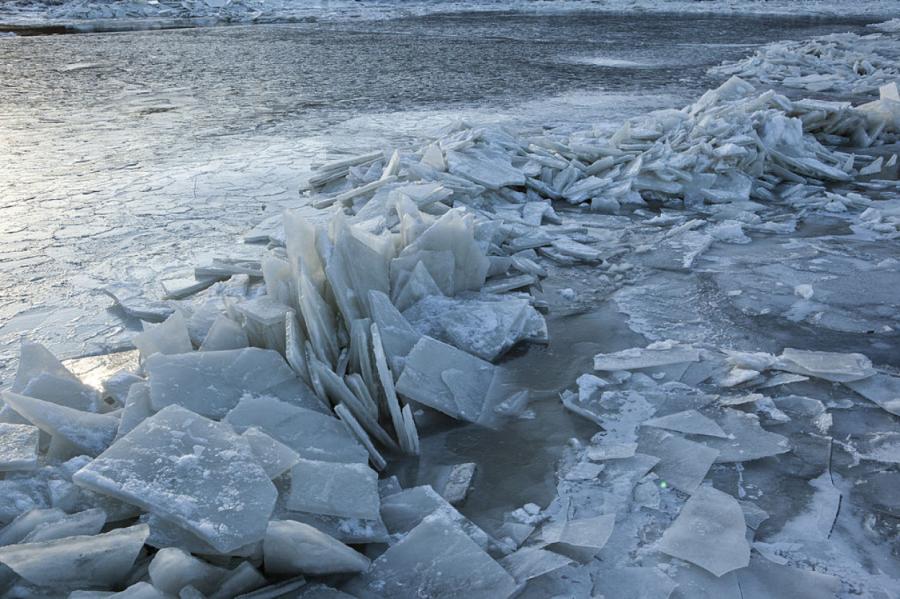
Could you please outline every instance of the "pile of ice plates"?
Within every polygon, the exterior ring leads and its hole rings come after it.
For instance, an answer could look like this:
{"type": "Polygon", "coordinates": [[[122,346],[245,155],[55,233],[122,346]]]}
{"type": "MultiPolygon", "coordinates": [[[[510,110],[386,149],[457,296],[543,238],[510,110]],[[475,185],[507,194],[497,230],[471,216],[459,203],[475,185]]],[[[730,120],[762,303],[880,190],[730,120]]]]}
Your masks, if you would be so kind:
{"type": "Polygon", "coordinates": [[[750,57],[712,68],[709,73],[715,76],[737,76],[758,81],[766,85],[781,85],[813,92],[831,92],[841,94],[862,94],[874,91],[884,84],[897,80],[900,75],[900,49],[897,35],[899,31],[895,20],[876,25],[881,32],[865,35],[850,33],[834,34],[802,41],[774,42],[763,47],[750,57]]]}

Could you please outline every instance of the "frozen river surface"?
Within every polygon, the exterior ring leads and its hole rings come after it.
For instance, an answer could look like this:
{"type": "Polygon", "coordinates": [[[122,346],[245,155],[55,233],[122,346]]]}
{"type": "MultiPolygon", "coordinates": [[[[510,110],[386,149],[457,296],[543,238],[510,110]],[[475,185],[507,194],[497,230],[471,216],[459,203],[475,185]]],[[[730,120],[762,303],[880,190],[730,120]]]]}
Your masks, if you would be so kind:
{"type": "Polygon", "coordinates": [[[374,23],[241,27],[0,39],[0,307],[0,383],[7,382],[20,337],[26,333],[66,357],[123,347],[137,324],[123,319],[99,288],[118,281],[136,285],[152,296],[160,294],[159,279],[176,275],[235,243],[243,232],[269,214],[298,203],[297,191],[311,165],[337,153],[409,144],[461,116],[475,123],[508,122],[516,129],[606,125],[653,108],[679,106],[711,85],[704,70],[719,61],[740,57],[760,42],[861,28],[861,22],[740,17],[614,16],[604,15],[544,16],[473,14],[422,17],[374,23]]]}

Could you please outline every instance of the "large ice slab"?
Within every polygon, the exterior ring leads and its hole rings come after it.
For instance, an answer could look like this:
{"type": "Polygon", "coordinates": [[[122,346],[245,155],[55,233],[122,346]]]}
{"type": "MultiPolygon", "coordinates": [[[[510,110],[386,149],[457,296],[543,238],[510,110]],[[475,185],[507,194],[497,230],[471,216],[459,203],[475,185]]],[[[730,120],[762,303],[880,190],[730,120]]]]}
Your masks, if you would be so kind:
{"type": "Polygon", "coordinates": [[[108,589],[121,582],[127,577],[149,533],[148,527],[143,524],[117,529],[101,535],[87,536],[76,536],[44,542],[12,545],[0,548],[0,562],[10,568],[17,574],[32,584],[43,587],[54,587],[72,590],[79,589],[108,589]]]}
{"type": "Polygon", "coordinates": [[[785,453],[791,449],[790,441],[784,436],[767,431],[760,426],[758,417],[754,414],[750,414],[726,407],[716,419],[721,428],[725,431],[727,438],[704,436],[698,436],[697,440],[711,448],[719,451],[719,455],[716,460],[717,463],[740,462],[753,460],[785,453]]]}
{"type": "Polygon", "coordinates": [[[594,359],[594,369],[607,371],[629,370],[665,366],[689,362],[695,362],[699,360],[699,350],[692,347],[673,344],[668,342],[654,344],[645,348],[632,348],[609,354],[597,354],[594,359]]]}
{"type": "Polygon", "coordinates": [[[486,398],[494,375],[494,368],[490,363],[429,337],[422,337],[415,345],[407,358],[405,367],[397,383],[397,392],[410,399],[459,419],[475,422],[481,416],[486,398]]]}
{"type": "Polygon", "coordinates": [[[425,519],[404,537],[373,562],[367,572],[349,583],[345,590],[360,598],[391,597],[398,599],[418,599],[422,597],[504,599],[513,593],[515,586],[513,578],[462,531],[456,523],[441,514],[433,514],[425,519]]]}
{"type": "Polygon", "coordinates": [[[856,353],[843,354],[839,353],[802,350],[786,348],[779,357],[775,368],[802,375],[811,376],[835,382],[850,382],[866,378],[875,374],[871,361],[866,356],[856,353]]]}
{"type": "Polygon", "coordinates": [[[376,521],[379,517],[379,499],[376,473],[364,463],[340,463],[310,460],[301,458],[291,471],[291,488],[287,503],[289,509],[308,513],[376,521]]]}
{"type": "Polygon", "coordinates": [[[264,536],[267,522],[275,504],[276,490],[244,440],[233,432],[228,425],[214,422],[178,406],[169,406],[141,423],[72,477],[75,482],[97,492],[110,495],[161,516],[192,532],[218,550],[224,552],[260,539],[264,536]]]}
{"type": "Polygon", "coordinates": [[[288,520],[274,520],[269,523],[263,546],[266,573],[278,575],[324,575],[336,573],[354,573],[366,570],[370,563],[366,557],[326,534],[307,524],[288,520]]]}
{"type": "Polygon", "coordinates": [[[477,544],[481,547],[487,549],[489,540],[488,536],[484,531],[461,514],[431,487],[426,485],[399,491],[382,498],[380,513],[386,527],[391,534],[405,534],[417,526],[428,516],[438,512],[457,523],[462,530],[477,544]]]}
{"type": "Polygon", "coordinates": [[[658,457],[660,461],[653,469],[660,478],[662,483],[673,486],[683,492],[692,494],[702,482],[712,465],[719,456],[719,451],[700,443],[696,443],[666,432],[649,430],[641,436],[640,451],[644,453],[658,457]]]}
{"type": "Polygon", "coordinates": [[[692,495],[673,524],[666,531],[657,545],[662,552],[697,565],[717,576],[747,566],[750,558],[750,547],[745,537],[746,525],[740,505],[732,496],[710,487],[700,487],[692,495]]]}
{"type": "Polygon", "coordinates": [[[178,404],[201,415],[221,419],[245,394],[256,395],[270,395],[312,409],[321,409],[320,404],[304,386],[298,381],[294,372],[276,351],[256,348],[188,353],[172,355],[156,354],[147,359],[146,368],[149,376],[151,399],[154,409],[159,410],[169,405],[178,404]]]}

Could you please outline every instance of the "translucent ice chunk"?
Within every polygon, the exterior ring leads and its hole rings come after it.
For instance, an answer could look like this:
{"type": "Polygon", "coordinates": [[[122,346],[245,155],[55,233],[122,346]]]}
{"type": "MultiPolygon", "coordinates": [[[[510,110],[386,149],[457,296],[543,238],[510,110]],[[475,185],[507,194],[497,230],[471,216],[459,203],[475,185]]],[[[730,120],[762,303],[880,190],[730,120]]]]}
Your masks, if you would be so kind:
{"type": "Polygon", "coordinates": [[[165,593],[176,595],[184,587],[190,585],[207,595],[216,590],[227,571],[198,559],[178,548],[163,548],[156,553],[149,565],[149,575],[154,587],[165,593]]]}
{"type": "Polygon", "coordinates": [[[662,431],[646,431],[641,438],[640,448],[641,452],[658,457],[660,461],[653,469],[663,483],[672,486],[691,495],[705,478],[710,468],[719,455],[719,451],[700,443],[696,443],[662,431]]]}
{"type": "Polygon", "coordinates": [[[245,397],[228,414],[224,420],[240,431],[254,426],[298,453],[302,457],[309,459],[336,462],[356,462],[364,464],[368,461],[368,453],[353,437],[338,419],[269,397],[245,397]]]}
{"type": "Polygon", "coordinates": [[[867,378],[875,374],[870,360],[862,354],[854,353],[845,354],[840,353],[813,351],[785,348],[774,367],[777,369],[836,382],[849,382],[867,378]]]}
{"type": "Polygon", "coordinates": [[[852,390],[878,405],[888,412],[895,415],[900,416],[900,378],[878,373],[866,379],[846,383],[852,390]]]}
{"type": "Polygon", "coordinates": [[[140,352],[141,357],[145,359],[156,353],[169,354],[179,354],[189,352],[193,350],[186,322],[181,313],[176,311],[162,323],[154,326],[146,327],[144,331],[133,338],[133,342],[140,352]]]}
{"type": "Polygon", "coordinates": [[[604,514],[599,516],[570,520],[561,520],[544,524],[539,533],[538,538],[541,547],[547,547],[581,561],[588,561],[604,547],[612,533],[615,522],[615,514],[604,514]]]}
{"type": "Polygon", "coordinates": [[[628,370],[664,366],[689,362],[697,362],[700,358],[699,350],[691,347],[668,344],[660,344],[660,347],[633,348],[610,354],[597,354],[594,359],[594,369],[606,371],[628,370]]]}
{"type": "Polygon", "coordinates": [[[224,552],[260,539],[264,536],[267,521],[274,507],[276,490],[246,443],[227,425],[209,420],[178,406],[169,406],[141,423],[97,458],[73,475],[74,482],[97,492],[107,494],[157,514],[189,530],[218,550],[224,552]]]}
{"type": "Polygon", "coordinates": [[[32,470],[37,468],[39,433],[39,429],[31,425],[0,423],[0,472],[23,470],[32,470]]]}
{"type": "Polygon", "coordinates": [[[297,452],[255,427],[250,427],[243,432],[241,436],[245,439],[262,467],[270,478],[276,478],[290,469],[301,458],[297,452]]]}
{"type": "Polygon", "coordinates": [[[452,521],[442,514],[434,514],[426,519],[374,561],[367,572],[349,582],[345,590],[360,598],[390,597],[398,599],[415,599],[423,597],[440,597],[448,599],[503,599],[510,596],[516,588],[513,578],[452,521]]]}
{"type": "Polygon", "coordinates": [[[239,399],[246,394],[255,395],[272,395],[311,409],[321,409],[319,402],[301,385],[293,371],[276,351],[255,348],[233,350],[189,353],[173,355],[156,354],[147,360],[146,365],[149,376],[152,405],[157,411],[169,405],[178,404],[204,416],[221,418],[238,403],[239,399]]]}
{"type": "Polygon", "coordinates": [[[715,419],[728,436],[727,438],[720,438],[704,436],[699,440],[709,447],[718,450],[720,454],[716,460],[717,463],[732,462],[743,462],[785,453],[791,449],[790,441],[784,436],[766,431],[760,426],[758,417],[754,414],[745,413],[737,410],[727,408],[715,419]]]}
{"type": "Polygon", "coordinates": [[[685,433],[719,437],[723,438],[727,436],[726,434],[716,422],[693,409],[646,420],[643,425],[685,433]]]}
{"type": "Polygon", "coordinates": [[[532,547],[522,548],[500,560],[500,564],[514,577],[516,581],[521,582],[537,577],[573,563],[572,559],[554,552],[532,547]]]}
{"type": "Polygon", "coordinates": [[[136,525],[130,527],[117,529],[101,535],[69,537],[46,542],[12,545],[0,548],[0,561],[29,582],[38,586],[66,588],[70,589],[109,588],[122,582],[128,575],[149,533],[147,525],[136,525]]]}
{"type": "Polygon", "coordinates": [[[49,374],[79,382],[77,378],[48,350],[41,344],[23,341],[20,350],[19,364],[11,390],[15,392],[22,392],[28,383],[34,378],[41,374],[49,374]]]}
{"type": "Polygon", "coordinates": [[[699,487],[685,504],[680,514],[663,535],[657,546],[662,552],[697,565],[718,576],[749,565],[750,547],[745,537],[746,525],[740,505],[732,496],[710,487],[699,487]]]}
{"type": "Polygon", "coordinates": [[[34,527],[20,542],[25,543],[32,543],[43,542],[73,536],[90,536],[99,534],[106,522],[107,517],[105,510],[98,508],[93,508],[50,521],[43,522],[34,527]]]}
{"type": "Polygon", "coordinates": [[[450,172],[466,178],[490,189],[496,189],[509,186],[525,186],[525,177],[522,172],[511,165],[507,154],[498,150],[469,150],[465,152],[448,151],[447,158],[450,172]]]}
{"type": "Polygon", "coordinates": [[[0,531],[0,546],[18,543],[35,529],[40,526],[58,521],[66,517],[65,512],[57,508],[51,508],[47,509],[32,509],[22,513],[0,531]]]}
{"type": "Polygon", "coordinates": [[[219,315],[210,328],[199,349],[202,351],[220,351],[245,348],[249,346],[249,342],[247,334],[241,326],[233,320],[224,315],[219,315]]]}
{"type": "Polygon", "coordinates": [[[301,458],[292,470],[290,495],[287,500],[287,507],[292,510],[309,513],[367,520],[376,520],[379,516],[379,499],[376,473],[365,464],[355,463],[340,463],[310,460],[301,458]]]}
{"type": "Polygon", "coordinates": [[[153,413],[150,396],[150,389],[149,384],[143,382],[132,385],[125,400],[125,405],[122,411],[116,439],[126,434],[146,418],[150,417],[153,413]]]}
{"type": "Polygon", "coordinates": [[[439,512],[458,524],[461,529],[479,546],[486,549],[490,538],[483,530],[466,518],[430,487],[426,485],[400,491],[383,498],[381,505],[381,516],[390,534],[406,533],[416,527],[429,515],[439,512]]]}
{"type": "Polygon", "coordinates": [[[250,563],[245,561],[228,573],[221,583],[216,591],[209,595],[209,599],[230,599],[259,588],[266,584],[266,580],[258,570],[250,563]]]}
{"type": "Polygon", "coordinates": [[[20,394],[51,402],[60,405],[78,410],[93,412],[104,411],[99,395],[94,389],[76,380],[50,373],[41,373],[30,380],[20,394]]]}
{"type": "Polygon", "coordinates": [[[429,337],[422,337],[416,344],[407,358],[405,367],[397,383],[397,392],[412,400],[445,413],[453,417],[473,422],[478,420],[483,410],[485,400],[494,375],[494,368],[490,363],[429,337]]]}
{"type": "Polygon", "coordinates": [[[86,455],[95,456],[104,450],[114,440],[119,423],[118,419],[112,416],[80,411],[53,403],[5,391],[2,396],[7,405],[36,426],[54,437],[60,437],[86,455]]]}
{"type": "Polygon", "coordinates": [[[366,570],[370,562],[366,557],[326,534],[309,525],[289,520],[274,520],[269,523],[263,546],[266,573],[277,575],[324,575],[336,573],[354,573],[366,570]]]}

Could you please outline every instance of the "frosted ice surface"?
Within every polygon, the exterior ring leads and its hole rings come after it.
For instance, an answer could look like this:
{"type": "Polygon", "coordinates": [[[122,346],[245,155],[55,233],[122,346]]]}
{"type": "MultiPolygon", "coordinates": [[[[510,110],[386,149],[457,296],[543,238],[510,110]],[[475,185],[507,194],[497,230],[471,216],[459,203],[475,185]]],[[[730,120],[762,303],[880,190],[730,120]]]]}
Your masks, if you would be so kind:
{"type": "Polygon", "coordinates": [[[144,331],[133,338],[133,342],[140,352],[141,357],[145,359],[156,353],[169,354],[178,354],[191,352],[193,348],[185,319],[180,312],[176,311],[162,323],[154,326],[145,327],[144,331]]]}
{"type": "Polygon", "coordinates": [[[657,348],[651,346],[644,348],[633,348],[610,354],[597,354],[594,359],[594,369],[606,371],[628,370],[664,366],[689,362],[697,362],[700,358],[699,350],[689,347],[665,344],[657,348]]]}
{"type": "Polygon", "coordinates": [[[249,427],[240,435],[245,439],[260,465],[263,467],[269,477],[274,479],[289,470],[301,458],[297,452],[255,427],[249,427]]]}
{"type": "Polygon", "coordinates": [[[201,415],[221,419],[245,394],[256,395],[270,395],[312,409],[321,409],[319,402],[302,385],[281,355],[275,351],[256,348],[234,350],[195,352],[173,355],[156,354],[146,361],[146,368],[149,376],[152,405],[157,410],[176,403],[201,415]]]}
{"type": "Polygon", "coordinates": [[[416,527],[428,516],[435,513],[439,513],[458,524],[461,529],[477,544],[486,549],[490,540],[484,531],[461,514],[448,502],[434,491],[432,487],[426,485],[399,491],[390,495],[383,497],[381,503],[381,517],[390,534],[406,533],[416,527]]]}
{"type": "Polygon", "coordinates": [[[11,545],[0,548],[0,561],[30,583],[39,586],[69,589],[106,589],[118,584],[127,577],[149,533],[148,526],[141,524],[125,528],[116,529],[105,534],[90,536],[77,536],[37,543],[11,545]]]}
{"type": "Polygon", "coordinates": [[[490,363],[429,337],[422,337],[416,344],[407,358],[405,367],[397,383],[397,392],[410,399],[459,419],[475,422],[481,416],[487,394],[494,376],[494,368],[490,363]]]}
{"type": "Polygon", "coordinates": [[[419,333],[442,341],[486,360],[494,360],[518,342],[524,340],[546,340],[548,336],[544,319],[525,299],[451,298],[440,296],[430,296],[424,298],[402,313],[419,333]]]}
{"type": "Polygon", "coordinates": [[[856,353],[839,353],[802,350],[785,348],[774,368],[802,375],[811,376],[835,382],[849,382],[867,378],[875,374],[871,362],[866,356],[856,353]]]}
{"type": "Polygon", "coordinates": [[[766,431],[761,427],[757,416],[732,409],[725,408],[717,418],[717,422],[726,433],[729,438],[718,438],[705,436],[700,439],[704,444],[720,452],[717,463],[732,462],[743,462],[785,453],[791,449],[790,441],[784,436],[766,431]]]}
{"type": "Polygon", "coordinates": [[[688,410],[646,420],[643,424],[648,426],[685,433],[703,435],[723,438],[728,436],[726,434],[716,422],[709,418],[694,410],[688,410]]]}
{"type": "Polygon", "coordinates": [[[348,583],[346,591],[360,598],[391,597],[398,599],[420,599],[424,597],[439,597],[449,599],[503,599],[510,596],[516,588],[513,578],[450,519],[442,514],[435,514],[428,517],[374,561],[368,571],[348,583]]]}
{"type": "Polygon", "coordinates": [[[53,403],[17,394],[8,391],[3,393],[3,398],[7,405],[36,426],[54,437],[59,437],[87,455],[95,456],[104,450],[114,439],[120,422],[113,416],[80,411],[53,403]]]}
{"type": "Polygon", "coordinates": [[[368,461],[368,453],[353,437],[341,421],[336,418],[306,409],[269,397],[245,397],[226,416],[225,421],[241,432],[250,427],[257,427],[265,433],[295,451],[302,457],[309,459],[336,462],[356,462],[364,464],[368,461]]]}
{"type": "Polygon", "coordinates": [[[100,533],[106,522],[107,517],[105,510],[98,508],[92,508],[50,521],[38,523],[19,543],[34,543],[54,540],[72,536],[92,536],[100,533]]]}
{"type": "Polygon", "coordinates": [[[153,586],[164,593],[175,595],[184,587],[190,585],[207,595],[216,590],[227,571],[222,568],[214,566],[201,560],[178,548],[163,548],[156,553],[149,565],[148,573],[153,586]]]}
{"type": "Polygon", "coordinates": [[[310,460],[302,458],[292,467],[290,495],[287,500],[287,507],[292,510],[315,514],[369,520],[378,520],[380,499],[379,499],[376,473],[364,463],[340,463],[310,460]]]}
{"type": "Polygon", "coordinates": [[[573,563],[570,558],[551,551],[533,547],[526,547],[518,550],[500,560],[500,563],[519,583],[556,570],[573,563]]]}
{"type": "Polygon", "coordinates": [[[660,462],[653,469],[661,480],[688,494],[692,494],[704,479],[710,468],[719,455],[719,451],[700,443],[696,443],[662,431],[645,431],[641,438],[640,452],[660,458],[660,462]]]}
{"type": "Polygon", "coordinates": [[[300,574],[313,575],[323,575],[335,573],[350,573],[361,572],[367,569],[370,563],[366,557],[326,534],[309,525],[289,520],[274,520],[269,523],[263,544],[265,569],[268,574],[292,576],[300,574]]]}
{"type": "Polygon", "coordinates": [[[73,476],[74,483],[138,506],[184,527],[220,551],[225,552],[262,538],[276,499],[276,490],[246,443],[226,424],[214,422],[178,406],[169,406],[141,423],[73,476]]]}
{"type": "Polygon", "coordinates": [[[895,415],[900,416],[900,378],[879,373],[868,378],[846,383],[849,388],[878,405],[888,412],[895,415]]]}
{"type": "Polygon", "coordinates": [[[32,470],[37,468],[39,433],[39,429],[31,425],[0,423],[0,472],[24,470],[32,470]]]}
{"type": "Polygon", "coordinates": [[[746,526],[743,513],[739,504],[732,496],[710,487],[699,487],[685,504],[677,518],[663,535],[658,544],[659,549],[666,554],[695,564],[718,576],[749,565],[750,547],[745,538],[746,526]]]}
{"type": "Polygon", "coordinates": [[[224,552],[217,550],[194,534],[183,528],[171,522],[153,514],[144,514],[139,519],[150,527],[150,535],[146,542],[150,546],[158,548],[175,547],[196,555],[213,556],[230,556],[247,557],[258,554],[261,544],[259,540],[237,548],[224,552]]]}
{"type": "Polygon", "coordinates": [[[508,156],[505,152],[485,150],[485,151],[469,150],[465,152],[448,152],[447,157],[450,173],[464,177],[489,189],[497,189],[504,187],[525,185],[525,178],[521,171],[515,168],[510,164],[508,156]]]}

